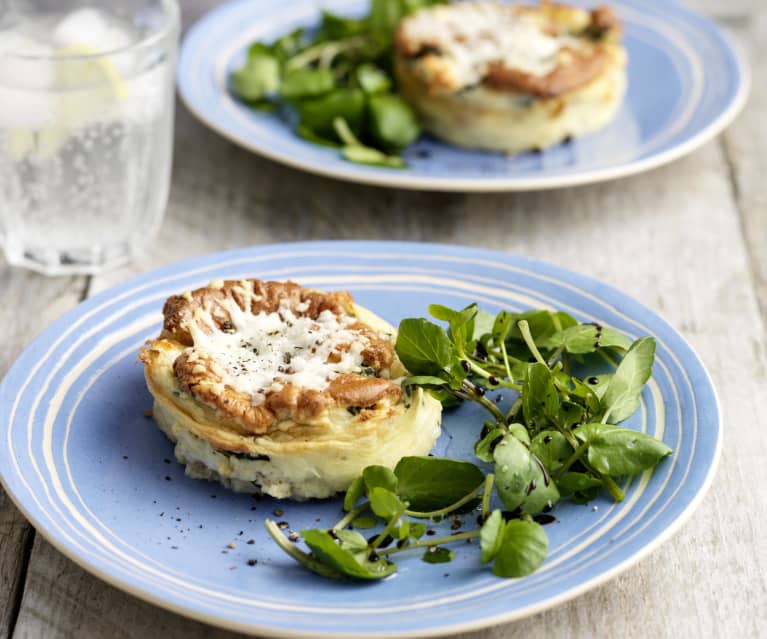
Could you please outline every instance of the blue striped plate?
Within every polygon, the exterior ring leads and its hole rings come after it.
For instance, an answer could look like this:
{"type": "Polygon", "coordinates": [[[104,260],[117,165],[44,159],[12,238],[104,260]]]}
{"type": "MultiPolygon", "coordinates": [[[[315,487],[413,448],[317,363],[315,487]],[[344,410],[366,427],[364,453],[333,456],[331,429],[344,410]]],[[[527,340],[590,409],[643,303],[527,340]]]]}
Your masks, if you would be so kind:
{"type": "MultiPolygon", "coordinates": [[[[256,40],[270,41],[297,27],[318,24],[321,7],[349,16],[365,15],[369,0],[232,0],[205,16],[189,31],[182,46],[178,71],[178,84],[182,98],[197,117],[224,136],[250,150],[298,169],[351,181],[404,188],[456,191],[505,191],[553,188],[596,182],[634,174],[670,162],[708,141],[734,119],[743,105],[748,92],[749,76],[745,63],[726,36],[712,22],[672,0],[616,0],[612,3],[625,27],[625,43],[629,57],[629,88],[625,103],[613,122],[601,131],[539,154],[526,153],[513,156],[459,149],[424,136],[406,151],[407,169],[389,169],[348,163],[335,150],[317,146],[298,138],[279,116],[252,111],[232,98],[227,89],[228,74],[243,63],[248,44],[256,40]]],[[[598,3],[579,0],[572,4],[590,6],[598,3]]]]}
{"type": "MultiPolygon", "coordinates": [[[[375,242],[327,242],[275,245],[216,254],[176,264],[132,280],[89,299],[53,324],[19,357],[0,387],[0,416],[3,426],[0,465],[3,486],[36,528],[62,552],[98,577],[153,603],[206,622],[246,632],[283,637],[406,637],[450,633],[517,619],[565,601],[617,575],[666,540],[690,515],[711,482],[721,443],[719,408],[709,377],[689,345],[670,325],[644,306],[600,282],[548,264],[492,252],[440,245],[375,242]],[[304,503],[256,500],[203,481],[188,479],[173,458],[172,446],[143,413],[152,405],[136,355],[145,340],[159,334],[162,303],[171,294],[201,286],[212,279],[251,277],[294,280],[316,288],[350,290],[358,301],[396,325],[404,316],[424,316],[429,302],[461,307],[475,300],[489,310],[549,307],[568,311],[580,319],[610,324],[632,337],[654,335],[658,341],[657,363],[631,426],[662,438],[676,451],[655,470],[626,486],[627,499],[618,505],[603,497],[586,506],[562,502],[554,511],[558,521],[547,526],[551,554],[539,572],[522,580],[501,580],[479,564],[477,545],[458,544],[453,564],[424,564],[417,553],[401,558],[396,576],[375,584],[327,581],[302,570],[267,538],[262,521],[279,507],[291,529],[331,526],[342,511],[338,500],[304,503]]],[[[468,405],[446,415],[436,454],[472,459],[472,446],[483,418],[468,405]]]]}

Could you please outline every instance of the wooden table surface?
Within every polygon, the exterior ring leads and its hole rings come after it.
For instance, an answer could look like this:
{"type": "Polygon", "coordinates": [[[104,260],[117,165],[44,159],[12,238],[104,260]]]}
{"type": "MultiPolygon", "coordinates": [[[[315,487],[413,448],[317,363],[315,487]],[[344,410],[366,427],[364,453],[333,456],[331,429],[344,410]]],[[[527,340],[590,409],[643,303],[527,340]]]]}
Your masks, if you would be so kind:
{"type": "MultiPolygon", "coordinates": [[[[638,176],[599,185],[547,192],[483,195],[443,194],[389,190],[348,184],[296,172],[241,150],[200,125],[182,106],[178,107],[173,182],[166,222],[147,259],[131,267],[96,277],[46,278],[0,264],[0,323],[5,329],[0,365],[1,374],[40,330],[79,301],[132,275],[183,258],[229,248],[285,241],[320,239],[385,239],[431,241],[464,244],[540,258],[597,277],[619,288],[667,317],[693,345],[711,372],[722,402],[725,433],[724,451],[714,485],[690,521],[667,544],[613,581],[568,603],[519,622],[464,635],[465,639],[614,637],[735,638],[767,637],[767,419],[762,411],[767,407],[767,117],[767,2],[763,0],[696,0],[697,7],[710,13],[735,35],[750,55],[754,78],[752,94],[743,114],[723,135],[672,165],[638,176]]],[[[58,553],[26,522],[0,488],[0,637],[29,638],[233,639],[235,635],[181,617],[138,600],[101,582],[58,553]]],[[[215,4],[212,0],[182,1],[186,26],[215,4]]]]}

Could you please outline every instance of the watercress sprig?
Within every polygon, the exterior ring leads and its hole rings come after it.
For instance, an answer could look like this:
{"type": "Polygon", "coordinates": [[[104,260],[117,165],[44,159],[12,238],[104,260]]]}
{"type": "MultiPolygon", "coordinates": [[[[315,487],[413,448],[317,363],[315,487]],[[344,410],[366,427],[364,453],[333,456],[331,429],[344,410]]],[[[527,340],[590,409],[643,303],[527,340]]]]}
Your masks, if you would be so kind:
{"type": "Polygon", "coordinates": [[[397,93],[391,71],[393,34],[400,19],[426,6],[443,3],[447,0],[372,0],[369,16],[359,19],[351,19],[323,10],[321,25],[311,32],[299,28],[270,43],[256,42],[250,46],[244,64],[230,75],[230,89],[237,98],[254,109],[283,112],[288,120],[294,122],[297,135],[316,144],[341,148],[341,155],[349,161],[396,169],[406,166],[399,152],[420,135],[421,130],[413,110],[397,93]]]}
{"type": "Polygon", "coordinates": [[[485,475],[476,465],[458,460],[433,457],[404,457],[393,470],[380,466],[369,466],[350,487],[344,499],[344,508],[349,514],[329,530],[315,529],[302,531],[301,536],[312,553],[305,553],[289,542],[277,525],[270,520],[266,521],[267,531],[286,553],[306,568],[323,576],[333,578],[349,577],[367,580],[382,579],[397,569],[391,558],[398,554],[424,548],[422,559],[428,563],[442,563],[453,560],[454,554],[446,545],[479,537],[483,564],[494,560],[493,571],[502,577],[522,577],[536,570],[546,556],[547,538],[540,525],[531,519],[506,521],[499,509],[489,513],[489,501],[493,485],[492,475],[485,475]],[[416,520],[440,520],[458,512],[472,511],[478,502],[482,504],[480,519],[483,527],[438,537],[424,537],[427,525],[416,520]],[[358,515],[370,509],[384,525],[381,531],[369,540],[345,526],[353,525],[358,515]]]}
{"type": "Polygon", "coordinates": [[[481,426],[474,450],[479,461],[491,465],[491,473],[470,462],[434,457],[404,457],[393,470],[371,465],[350,486],[344,498],[345,515],[329,530],[311,529],[300,533],[311,552],[307,554],[290,543],[274,523],[267,521],[267,531],[289,555],[315,573],[334,578],[382,579],[397,569],[391,558],[400,553],[424,548],[423,561],[441,564],[455,557],[447,544],[479,538],[480,562],[491,563],[494,574],[503,577],[522,577],[535,571],[547,557],[547,536],[537,520],[564,498],[586,503],[604,489],[617,502],[625,497],[617,481],[650,470],[672,451],[663,441],[618,424],[635,412],[654,365],[655,340],[647,336],[632,342],[619,332],[596,323],[580,323],[568,313],[545,310],[489,314],[473,304],[460,310],[438,305],[429,306],[430,315],[444,325],[422,318],[407,318],[399,324],[396,352],[411,375],[402,383],[405,387],[421,386],[448,406],[471,400],[486,409],[489,418],[481,426]],[[477,509],[480,527],[438,537],[426,535],[424,520],[436,521],[477,509]],[[506,410],[487,396],[488,392],[503,389],[515,394],[506,410]],[[369,540],[347,527],[364,528],[380,525],[383,529],[369,540]],[[592,373],[595,359],[603,370],[608,363],[613,371],[592,373]],[[496,499],[504,510],[491,506],[496,499]]]}

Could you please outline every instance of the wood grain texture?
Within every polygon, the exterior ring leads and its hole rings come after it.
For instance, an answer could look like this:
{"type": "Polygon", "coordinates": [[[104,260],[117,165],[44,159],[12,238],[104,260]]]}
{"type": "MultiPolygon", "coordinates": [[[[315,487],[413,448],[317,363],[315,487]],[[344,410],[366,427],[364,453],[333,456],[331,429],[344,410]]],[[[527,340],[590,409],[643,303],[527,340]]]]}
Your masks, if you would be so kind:
{"type": "MultiPolygon", "coordinates": [[[[557,639],[613,636],[687,639],[765,636],[767,625],[767,465],[767,420],[760,408],[767,402],[767,364],[764,316],[759,313],[759,298],[764,304],[767,245],[764,175],[767,146],[763,123],[767,97],[758,82],[746,111],[724,138],[663,169],[617,182],[553,192],[487,196],[404,192],[347,184],[300,173],[257,157],[226,142],[199,124],[182,107],[178,108],[174,179],[166,224],[142,263],[92,280],[91,294],[131,275],[180,259],[222,249],[273,242],[312,239],[404,239],[468,244],[547,260],[595,276],[621,289],[665,315],[692,343],[710,370],[722,401],[726,443],[715,484],[695,515],[671,541],[617,579],[565,605],[520,622],[465,635],[461,639],[557,639]]],[[[14,637],[234,639],[235,635],[181,617],[135,599],[96,580],[37,537],[14,637]]],[[[715,3],[739,29],[764,74],[767,28],[761,1],[745,0],[728,6],[715,3]],[[750,11],[756,17],[750,21],[740,19],[750,11]]],[[[13,554],[0,527],[0,580],[13,554]]],[[[209,4],[208,0],[184,2],[186,20],[194,19],[209,4]]],[[[77,299],[62,290],[61,309],[77,299]]],[[[13,338],[19,346],[30,338],[21,333],[13,338]]],[[[26,310],[33,301],[19,301],[26,310]]],[[[0,516],[7,510],[0,500],[0,516]]]]}
{"type": "MultiPolygon", "coordinates": [[[[48,324],[79,301],[84,291],[84,278],[51,279],[10,268],[4,261],[0,263],[0,290],[3,302],[0,306],[0,324],[3,328],[3,347],[0,351],[0,375],[4,376],[14,360],[30,340],[48,324]]],[[[0,639],[10,636],[17,611],[33,530],[0,487],[0,639]]]]}
{"type": "Polygon", "coordinates": [[[755,276],[762,313],[767,317],[767,235],[767,189],[764,184],[767,172],[767,129],[764,125],[764,115],[767,111],[767,6],[763,3],[748,21],[738,22],[738,33],[750,60],[753,73],[752,89],[748,107],[742,115],[725,134],[724,141],[733,176],[735,194],[741,216],[752,268],[755,276]]]}

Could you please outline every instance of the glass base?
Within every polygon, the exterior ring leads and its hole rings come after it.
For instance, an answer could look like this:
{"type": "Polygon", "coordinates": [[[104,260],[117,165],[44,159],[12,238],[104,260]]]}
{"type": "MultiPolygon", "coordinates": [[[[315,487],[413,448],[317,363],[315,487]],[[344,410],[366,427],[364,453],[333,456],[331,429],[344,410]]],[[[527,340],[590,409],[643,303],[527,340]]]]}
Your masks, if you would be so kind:
{"type": "Polygon", "coordinates": [[[128,243],[100,246],[72,249],[67,249],[35,247],[20,247],[14,250],[6,246],[6,259],[10,265],[26,268],[45,275],[54,276],[79,275],[91,275],[100,273],[129,263],[141,255],[142,251],[128,243]]]}

